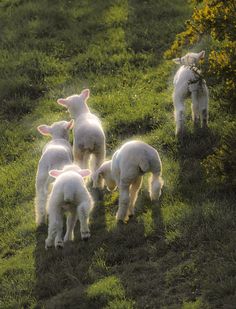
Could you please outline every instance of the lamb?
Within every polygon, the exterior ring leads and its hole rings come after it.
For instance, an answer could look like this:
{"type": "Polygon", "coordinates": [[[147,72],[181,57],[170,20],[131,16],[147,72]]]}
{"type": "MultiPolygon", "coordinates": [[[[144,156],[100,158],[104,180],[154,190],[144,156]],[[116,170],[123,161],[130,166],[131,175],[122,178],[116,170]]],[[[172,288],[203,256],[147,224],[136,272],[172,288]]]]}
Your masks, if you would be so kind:
{"type": "Polygon", "coordinates": [[[192,116],[195,128],[199,123],[200,118],[201,120],[203,128],[207,127],[208,119],[208,105],[209,97],[207,85],[205,80],[203,79],[200,71],[197,67],[199,61],[205,57],[205,51],[202,51],[198,53],[187,53],[184,57],[173,59],[174,62],[182,65],[177,72],[174,77],[174,83],[173,100],[175,112],[176,132],[176,136],[182,137],[184,132],[184,101],[187,97],[191,96],[192,102],[192,116]]]}
{"type": "Polygon", "coordinates": [[[93,201],[87,189],[83,180],[83,177],[90,175],[90,170],[82,170],[75,164],[65,166],[62,170],[52,170],[49,172],[50,176],[57,178],[53,184],[52,190],[49,196],[47,207],[47,211],[49,216],[48,236],[45,242],[45,247],[46,249],[54,245],[57,248],[63,247],[62,233],[63,231],[63,212],[68,211],[69,213],[67,217],[67,229],[64,238],[64,242],[74,239],[74,228],[78,218],[80,222],[81,239],[86,240],[90,237],[89,225],[89,215],[93,207],[93,201]]]}
{"type": "Polygon", "coordinates": [[[160,158],[157,151],[149,145],[141,141],[131,141],[125,143],[121,148],[116,151],[112,157],[112,160],[104,162],[92,176],[94,187],[98,187],[98,182],[101,182],[101,179],[104,179],[109,190],[114,190],[117,186],[120,192],[118,212],[117,212],[116,217],[118,221],[128,221],[129,217],[133,216],[135,205],[142,182],[143,174],[150,172],[153,174],[149,180],[149,192],[151,200],[158,200],[161,194],[161,190],[163,185],[163,181],[161,176],[162,172],[162,166],[160,158]]]}
{"type": "Polygon", "coordinates": [[[73,152],[75,160],[79,165],[80,167],[85,169],[89,167],[89,162],[91,155],[94,155],[95,160],[94,165],[94,171],[101,165],[105,158],[105,135],[103,131],[101,123],[98,117],[91,113],[88,106],[86,102],[89,97],[90,93],[89,89],[85,89],[78,96],[77,94],[70,96],[65,99],[58,99],[57,102],[68,109],[72,118],[75,119],[74,131],[73,152]]]}
{"type": "Polygon", "coordinates": [[[49,171],[53,169],[58,169],[63,168],[64,165],[72,163],[73,159],[71,146],[69,142],[69,130],[72,129],[74,122],[72,119],[70,122],[64,121],[55,122],[51,126],[45,125],[41,125],[37,127],[38,131],[43,135],[50,135],[52,138],[52,140],[44,146],[43,150],[42,155],[39,161],[36,177],[36,195],[35,202],[36,224],[39,225],[46,222],[46,204],[49,187],[51,182],[52,184],[53,178],[49,176],[49,171]]]}

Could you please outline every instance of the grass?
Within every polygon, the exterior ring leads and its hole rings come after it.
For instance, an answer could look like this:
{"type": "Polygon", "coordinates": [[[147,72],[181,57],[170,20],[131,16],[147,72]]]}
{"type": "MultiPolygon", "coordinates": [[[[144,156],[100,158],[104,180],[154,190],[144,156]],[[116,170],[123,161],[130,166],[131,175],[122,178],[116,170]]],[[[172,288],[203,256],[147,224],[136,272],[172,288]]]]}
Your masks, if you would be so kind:
{"type": "Polygon", "coordinates": [[[0,51],[0,66],[3,73],[0,83],[1,94],[0,179],[1,194],[0,199],[1,236],[0,243],[0,308],[165,308],[172,309],[235,308],[235,197],[233,193],[217,190],[207,179],[203,163],[219,144],[222,135],[232,121],[232,115],[224,112],[224,125],[222,129],[221,101],[211,101],[209,130],[194,132],[190,116],[190,109],[187,103],[187,133],[184,144],[180,145],[174,137],[173,111],[171,95],[173,74],[176,69],[171,62],[163,60],[163,53],[169,46],[177,33],[182,30],[184,21],[191,14],[191,7],[184,1],[158,1],[150,0],[142,2],[134,0],[98,1],[85,0],[77,1],[41,1],[37,3],[30,1],[1,1],[2,41],[0,51]],[[138,138],[149,143],[159,151],[163,164],[164,191],[159,204],[151,203],[147,193],[147,179],[145,178],[137,204],[136,216],[127,225],[117,226],[115,220],[119,193],[104,192],[103,201],[97,202],[91,218],[91,239],[85,243],[80,239],[77,225],[75,243],[68,243],[63,250],[43,250],[47,232],[45,227],[35,229],[34,218],[34,183],[37,164],[42,149],[47,140],[36,132],[36,126],[69,117],[56,102],[57,98],[76,93],[87,86],[91,89],[90,108],[101,117],[106,131],[108,157],[125,139],[138,138]]]}

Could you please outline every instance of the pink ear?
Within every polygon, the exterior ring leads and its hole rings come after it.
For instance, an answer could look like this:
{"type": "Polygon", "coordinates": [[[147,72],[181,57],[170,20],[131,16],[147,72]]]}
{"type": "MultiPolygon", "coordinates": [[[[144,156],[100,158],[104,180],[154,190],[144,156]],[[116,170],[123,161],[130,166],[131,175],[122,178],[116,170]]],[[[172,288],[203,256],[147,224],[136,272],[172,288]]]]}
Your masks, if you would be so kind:
{"type": "Polygon", "coordinates": [[[82,169],[84,170],[80,170],[79,173],[82,177],[85,177],[91,175],[91,171],[88,169],[82,169]]]}
{"type": "Polygon", "coordinates": [[[73,128],[74,124],[74,120],[72,118],[67,124],[66,128],[68,129],[68,130],[73,128]]]}
{"type": "Polygon", "coordinates": [[[50,126],[45,125],[41,125],[37,127],[37,130],[43,135],[50,135],[50,128],[51,130],[50,126]]]}
{"type": "Polygon", "coordinates": [[[57,100],[57,103],[63,106],[67,107],[68,105],[68,103],[66,99],[63,99],[61,98],[57,100]]]}
{"type": "Polygon", "coordinates": [[[86,89],[82,91],[82,93],[84,100],[87,100],[89,98],[90,94],[90,90],[88,89],[86,89]]]}
{"type": "Polygon", "coordinates": [[[63,172],[60,170],[51,170],[50,172],[49,170],[49,175],[55,178],[56,178],[63,172]]]}

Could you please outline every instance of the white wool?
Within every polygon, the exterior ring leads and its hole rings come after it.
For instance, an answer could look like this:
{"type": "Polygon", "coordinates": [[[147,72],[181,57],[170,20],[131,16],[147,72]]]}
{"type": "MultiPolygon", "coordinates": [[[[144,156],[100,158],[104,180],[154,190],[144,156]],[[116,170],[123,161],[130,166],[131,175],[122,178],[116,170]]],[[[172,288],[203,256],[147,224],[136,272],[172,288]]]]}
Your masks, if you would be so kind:
{"type": "Polygon", "coordinates": [[[86,102],[89,97],[89,90],[85,88],[80,95],[74,95],[70,96],[65,99],[58,99],[58,103],[62,105],[68,109],[71,115],[71,117],[75,119],[73,148],[74,158],[81,168],[88,168],[92,154],[94,158],[94,168],[95,170],[101,165],[105,158],[105,135],[102,127],[101,122],[98,117],[91,113],[88,106],[86,102]]]}
{"type": "Polygon", "coordinates": [[[174,83],[173,100],[175,112],[176,134],[182,136],[184,129],[184,109],[185,111],[184,103],[185,99],[191,96],[192,102],[192,117],[195,125],[198,125],[200,118],[202,123],[203,128],[207,126],[208,118],[208,104],[209,98],[208,89],[205,80],[201,76],[199,77],[200,73],[196,66],[200,60],[204,58],[206,52],[202,51],[199,53],[189,53],[183,57],[179,58],[173,59],[174,62],[182,65],[179,69],[175,75],[174,79],[174,83]]]}
{"type": "Polygon", "coordinates": [[[44,135],[49,135],[53,138],[50,142],[45,145],[38,166],[36,177],[36,195],[35,202],[36,224],[39,225],[46,222],[46,204],[49,187],[50,183],[52,183],[53,179],[49,174],[49,171],[53,169],[60,169],[64,167],[64,165],[72,163],[72,150],[71,146],[69,142],[69,131],[73,125],[73,121],[68,122],[66,121],[54,122],[51,126],[42,125],[37,128],[40,133],[44,135]]]}
{"type": "Polygon", "coordinates": [[[149,188],[150,198],[153,200],[158,200],[161,194],[161,190],[163,185],[163,181],[161,176],[162,170],[162,166],[160,158],[157,151],[149,145],[140,141],[131,141],[126,143],[114,153],[111,161],[104,162],[98,170],[93,174],[93,183],[96,188],[98,177],[102,177],[110,190],[114,190],[117,186],[120,194],[118,211],[116,216],[117,220],[126,221],[130,216],[134,215],[134,211],[135,205],[142,182],[143,175],[150,172],[152,175],[149,184],[149,188]]]}
{"type": "Polygon", "coordinates": [[[66,166],[61,170],[54,170],[50,171],[50,175],[56,178],[55,182],[53,183],[53,187],[48,199],[47,211],[48,213],[48,236],[45,242],[46,249],[54,244],[56,248],[59,247],[63,247],[63,242],[69,241],[74,239],[74,228],[77,221],[79,218],[80,224],[81,239],[87,239],[90,237],[89,224],[89,215],[93,207],[93,201],[87,189],[82,177],[88,176],[91,172],[88,170],[81,170],[76,164],[66,166]],[[68,212],[67,221],[67,230],[63,240],[62,238],[63,226],[63,214],[66,210],[68,212]]]}

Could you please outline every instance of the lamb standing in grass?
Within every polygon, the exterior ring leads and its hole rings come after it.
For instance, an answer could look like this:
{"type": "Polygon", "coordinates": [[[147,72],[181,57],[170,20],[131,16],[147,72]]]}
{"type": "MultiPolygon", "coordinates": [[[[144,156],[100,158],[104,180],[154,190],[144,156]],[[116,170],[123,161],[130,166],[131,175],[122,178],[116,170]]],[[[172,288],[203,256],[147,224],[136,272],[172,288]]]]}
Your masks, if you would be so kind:
{"type": "Polygon", "coordinates": [[[64,99],[58,99],[58,104],[65,106],[70,111],[71,117],[75,119],[74,131],[74,135],[73,150],[75,160],[81,168],[89,168],[89,161],[91,154],[95,156],[94,168],[95,170],[101,165],[105,158],[105,135],[102,128],[101,123],[98,117],[91,113],[86,102],[89,97],[89,89],[87,89],[82,91],[80,95],[73,95],[64,99]]]}
{"type": "Polygon", "coordinates": [[[45,248],[52,247],[54,242],[55,248],[63,247],[62,233],[63,231],[63,212],[68,211],[69,213],[67,217],[67,229],[64,238],[64,242],[74,239],[74,227],[79,217],[81,236],[84,241],[90,237],[89,225],[89,215],[93,207],[93,201],[87,189],[83,180],[83,177],[90,175],[90,170],[81,170],[77,165],[73,164],[64,167],[62,170],[52,170],[48,173],[52,176],[56,178],[51,192],[48,201],[47,209],[49,216],[48,236],[45,242],[45,248]]]}
{"type": "Polygon", "coordinates": [[[174,62],[182,65],[179,69],[175,75],[174,80],[174,85],[173,100],[175,111],[176,131],[176,135],[181,137],[184,132],[184,101],[187,97],[191,96],[192,102],[192,116],[195,126],[197,126],[201,117],[202,127],[207,127],[208,117],[208,103],[209,99],[208,90],[205,80],[202,78],[201,73],[197,67],[200,60],[204,58],[206,52],[202,51],[199,53],[187,53],[184,57],[173,59],[174,62]]]}
{"type": "Polygon", "coordinates": [[[35,204],[36,220],[36,224],[39,225],[46,222],[46,204],[48,192],[49,185],[53,180],[53,178],[49,176],[49,171],[53,169],[60,169],[64,167],[64,165],[71,164],[73,159],[72,156],[72,150],[71,146],[69,142],[69,131],[73,126],[73,119],[69,122],[65,121],[55,122],[51,126],[45,125],[41,125],[37,127],[38,131],[43,135],[50,135],[53,139],[48,143],[46,144],[43,150],[42,155],[39,162],[36,177],[36,195],[35,204]]]}
{"type": "Polygon", "coordinates": [[[161,176],[162,166],[160,158],[157,151],[149,145],[140,141],[131,141],[126,143],[118,150],[114,154],[111,161],[105,161],[93,175],[93,181],[94,187],[97,187],[99,182],[104,179],[109,190],[114,190],[117,186],[120,192],[118,213],[117,211],[116,219],[122,221],[127,221],[129,217],[134,215],[134,208],[142,182],[143,175],[151,171],[152,175],[149,181],[149,191],[151,200],[158,200],[161,194],[161,190],[163,185],[163,181],[161,176]]]}

